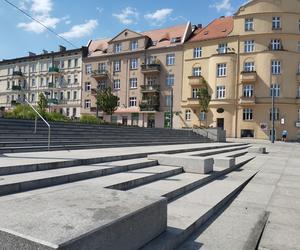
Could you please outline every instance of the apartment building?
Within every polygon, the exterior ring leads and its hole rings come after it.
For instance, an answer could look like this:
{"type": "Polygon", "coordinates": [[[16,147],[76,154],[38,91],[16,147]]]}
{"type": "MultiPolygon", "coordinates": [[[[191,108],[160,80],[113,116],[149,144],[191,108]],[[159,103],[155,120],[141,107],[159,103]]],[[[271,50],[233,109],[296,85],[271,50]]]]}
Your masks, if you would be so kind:
{"type": "Polygon", "coordinates": [[[209,126],[225,128],[228,137],[248,137],[262,139],[270,139],[272,124],[272,115],[275,120],[275,131],[276,139],[280,139],[283,129],[288,131],[290,140],[299,140],[300,136],[300,32],[300,2],[295,0],[284,1],[272,0],[254,0],[241,7],[233,17],[222,17],[213,21],[205,28],[195,30],[184,46],[184,59],[182,103],[182,127],[191,127],[199,124],[206,118],[201,114],[197,98],[197,89],[202,88],[205,79],[212,97],[210,105],[210,110],[206,117],[209,126]],[[272,93],[274,97],[274,109],[272,109],[272,93]]]}
{"type": "Polygon", "coordinates": [[[42,54],[35,54],[30,52],[26,57],[0,61],[0,107],[7,110],[11,109],[18,103],[24,103],[27,99],[33,106],[37,106],[38,97],[40,93],[44,93],[48,101],[50,111],[59,112],[71,118],[78,118],[81,112],[82,66],[82,58],[87,55],[87,48],[83,47],[79,49],[68,50],[61,45],[58,52],[49,52],[44,50],[42,54]]]}
{"type": "MultiPolygon", "coordinates": [[[[192,32],[192,28],[190,23],[162,29],[148,31],[140,33],[128,29],[124,30],[113,38],[108,40],[100,40],[90,41],[88,48],[90,54],[84,59],[83,88],[83,108],[82,113],[89,114],[97,114],[105,119],[113,122],[131,125],[136,125],[144,127],[163,127],[167,128],[171,126],[171,115],[172,111],[176,114],[180,112],[183,60],[183,44],[192,32]],[[118,108],[112,117],[108,117],[100,111],[97,111],[96,102],[96,98],[97,91],[108,87],[111,87],[114,92],[120,99],[118,108]]],[[[173,115],[173,128],[180,128],[180,124],[179,116],[173,115]]]]}

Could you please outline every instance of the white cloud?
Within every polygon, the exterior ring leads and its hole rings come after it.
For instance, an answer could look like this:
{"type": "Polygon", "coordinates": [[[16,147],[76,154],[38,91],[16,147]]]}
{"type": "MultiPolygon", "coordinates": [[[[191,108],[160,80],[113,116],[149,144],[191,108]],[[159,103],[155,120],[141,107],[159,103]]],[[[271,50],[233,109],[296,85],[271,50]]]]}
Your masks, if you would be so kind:
{"type": "Polygon", "coordinates": [[[234,10],[232,5],[231,0],[223,0],[219,2],[217,2],[209,6],[210,8],[214,8],[219,12],[225,12],[225,15],[232,15],[232,14],[234,10]]]}
{"type": "Polygon", "coordinates": [[[155,25],[159,26],[163,24],[172,13],[173,11],[173,9],[165,8],[166,9],[161,9],[154,11],[156,12],[146,14],[144,17],[144,18],[150,22],[154,25],[155,25]]]}
{"type": "Polygon", "coordinates": [[[60,36],[61,36],[67,39],[72,39],[81,38],[86,36],[91,35],[94,30],[98,25],[98,21],[96,20],[88,20],[87,22],[83,24],[75,25],[68,31],[60,34],[60,36]]]}
{"type": "Polygon", "coordinates": [[[96,7],[96,11],[100,14],[104,11],[104,9],[100,7],[96,7]]]}
{"type": "Polygon", "coordinates": [[[113,14],[113,16],[117,18],[121,23],[126,25],[136,23],[139,17],[139,14],[135,8],[129,7],[127,7],[120,12],[122,13],[117,14],[113,14]]]}
{"type": "MultiPolygon", "coordinates": [[[[33,17],[42,23],[46,26],[50,28],[55,29],[57,25],[62,19],[57,17],[52,17],[51,13],[53,9],[53,4],[52,0],[23,0],[19,2],[19,6],[24,10],[30,11],[33,17]]],[[[29,21],[31,22],[22,22],[17,24],[17,27],[29,32],[40,33],[44,32],[47,29],[40,24],[34,21],[29,21]]]]}

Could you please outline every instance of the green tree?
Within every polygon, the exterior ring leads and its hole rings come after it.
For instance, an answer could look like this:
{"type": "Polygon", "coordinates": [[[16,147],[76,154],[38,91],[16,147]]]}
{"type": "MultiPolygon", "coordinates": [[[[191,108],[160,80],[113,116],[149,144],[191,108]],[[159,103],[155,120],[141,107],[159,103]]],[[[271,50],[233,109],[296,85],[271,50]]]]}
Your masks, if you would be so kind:
{"type": "Polygon", "coordinates": [[[48,107],[48,102],[44,94],[42,93],[40,93],[39,96],[37,105],[38,107],[38,111],[40,112],[43,117],[46,112],[46,108],[48,107]]]}
{"type": "Polygon", "coordinates": [[[97,104],[97,110],[99,110],[99,109],[106,113],[108,115],[112,116],[113,114],[116,110],[118,106],[119,97],[115,96],[112,91],[111,88],[107,88],[97,93],[96,100],[97,98],[96,106],[97,104]]]}
{"type": "MultiPolygon", "coordinates": [[[[205,113],[205,114],[206,128],[207,126],[207,114],[209,110],[209,106],[211,99],[211,95],[209,94],[208,85],[206,81],[204,79],[204,85],[206,86],[201,87],[198,92],[197,95],[199,101],[200,109],[200,113],[203,112],[205,113]]],[[[199,118],[200,116],[200,114],[199,113],[199,118]]],[[[200,123],[201,125],[201,120],[200,123]]]]}

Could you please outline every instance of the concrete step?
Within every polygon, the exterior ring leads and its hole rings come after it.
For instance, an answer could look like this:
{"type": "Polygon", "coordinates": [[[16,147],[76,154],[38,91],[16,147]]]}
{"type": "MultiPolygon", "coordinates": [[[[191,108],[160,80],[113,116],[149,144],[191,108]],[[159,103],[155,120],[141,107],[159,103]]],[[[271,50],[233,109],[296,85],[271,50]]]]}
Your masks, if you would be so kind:
{"type": "Polygon", "coordinates": [[[129,191],[136,193],[144,193],[151,194],[155,196],[161,196],[166,197],[169,202],[184,194],[196,188],[200,187],[209,183],[218,178],[238,169],[250,161],[255,157],[253,156],[245,156],[241,156],[236,159],[236,166],[231,168],[224,169],[224,168],[215,167],[213,173],[209,174],[201,174],[183,173],[173,177],[171,177],[148,184],[135,188],[129,191]]]}
{"type": "Polygon", "coordinates": [[[165,250],[174,249],[180,245],[210,218],[225,205],[234,198],[237,193],[243,189],[255,174],[251,171],[246,175],[241,175],[239,179],[235,181],[221,178],[214,181],[181,197],[178,199],[168,204],[168,227],[165,233],[164,233],[142,248],[143,250],[154,249],[160,250],[161,249],[165,250]]]}
{"type": "Polygon", "coordinates": [[[181,173],[183,172],[182,168],[174,168],[166,166],[155,166],[156,162],[154,161],[149,161],[145,159],[137,159],[123,162],[112,162],[108,164],[97,164],[50,170],[28,173],[12,175],[1,176],[0,181],[0,195],[6,195],[47,187],[80,181],[95,178],[93,182],[97,182],[99,187],[107,187],[112,189],[125,190],[154,181],[181,173]],[[132,169],[136,169],[138,170],[128,171],[132,169]],[[104,176],[101,178],[96,178],[96,177],[104,176]]]}

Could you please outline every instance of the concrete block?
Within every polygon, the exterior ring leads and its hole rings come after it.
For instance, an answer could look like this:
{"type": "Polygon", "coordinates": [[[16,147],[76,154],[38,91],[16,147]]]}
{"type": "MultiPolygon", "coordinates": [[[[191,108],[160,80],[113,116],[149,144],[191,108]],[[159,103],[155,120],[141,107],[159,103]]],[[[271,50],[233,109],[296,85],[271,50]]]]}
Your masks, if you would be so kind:
{"type": "Polygon", "coordinates": [[[248,153],[253,153],[262,154],[266,154],[267,152],[265,147],[252,147],[248,148],[248,153]]]}
{"type": "Polygon", "coordinates": [[[234,167],[236,162],[235,159],[236,158],[230,157],[220,157],[218,158],[214,158],[214,166],[216,167],[225,168],[229,168],[234,167]]]}
{"type": "Polygon", "coordinates": [[[213,166],[214,162],[213,158],[203,157],[188,156],[182,155],[175,155],[161,154],[157,154],[155,155],[150,155],[149,154],[148,159],[153,160],[157,160],[160,165],[174,166],[179,167],[183,167],[185,172],[189,173],[206,174],[207,174],[213,171],[213,166]]]}
{"type": "Polygon", "coordinates": [[[43,192],[23,197],[11,197],[11,199],[0,203],[0,213],[6,215],[1,218],[0,239],[0,249],[20,249],[25,250],[38,249],[42,250],[61,249],[67,250],[80,249],[84,250],[91,249],[106,249],[113,250],[122,249],[127,250],[138,249],[157,236],[166,230],[167,224],[167,202],[165,198],[158,198],[134,194],[129,192],[124,192],[100,188],[90,183],[76,185],[71,188],[58,189],[51,192],[43,192]]]}

